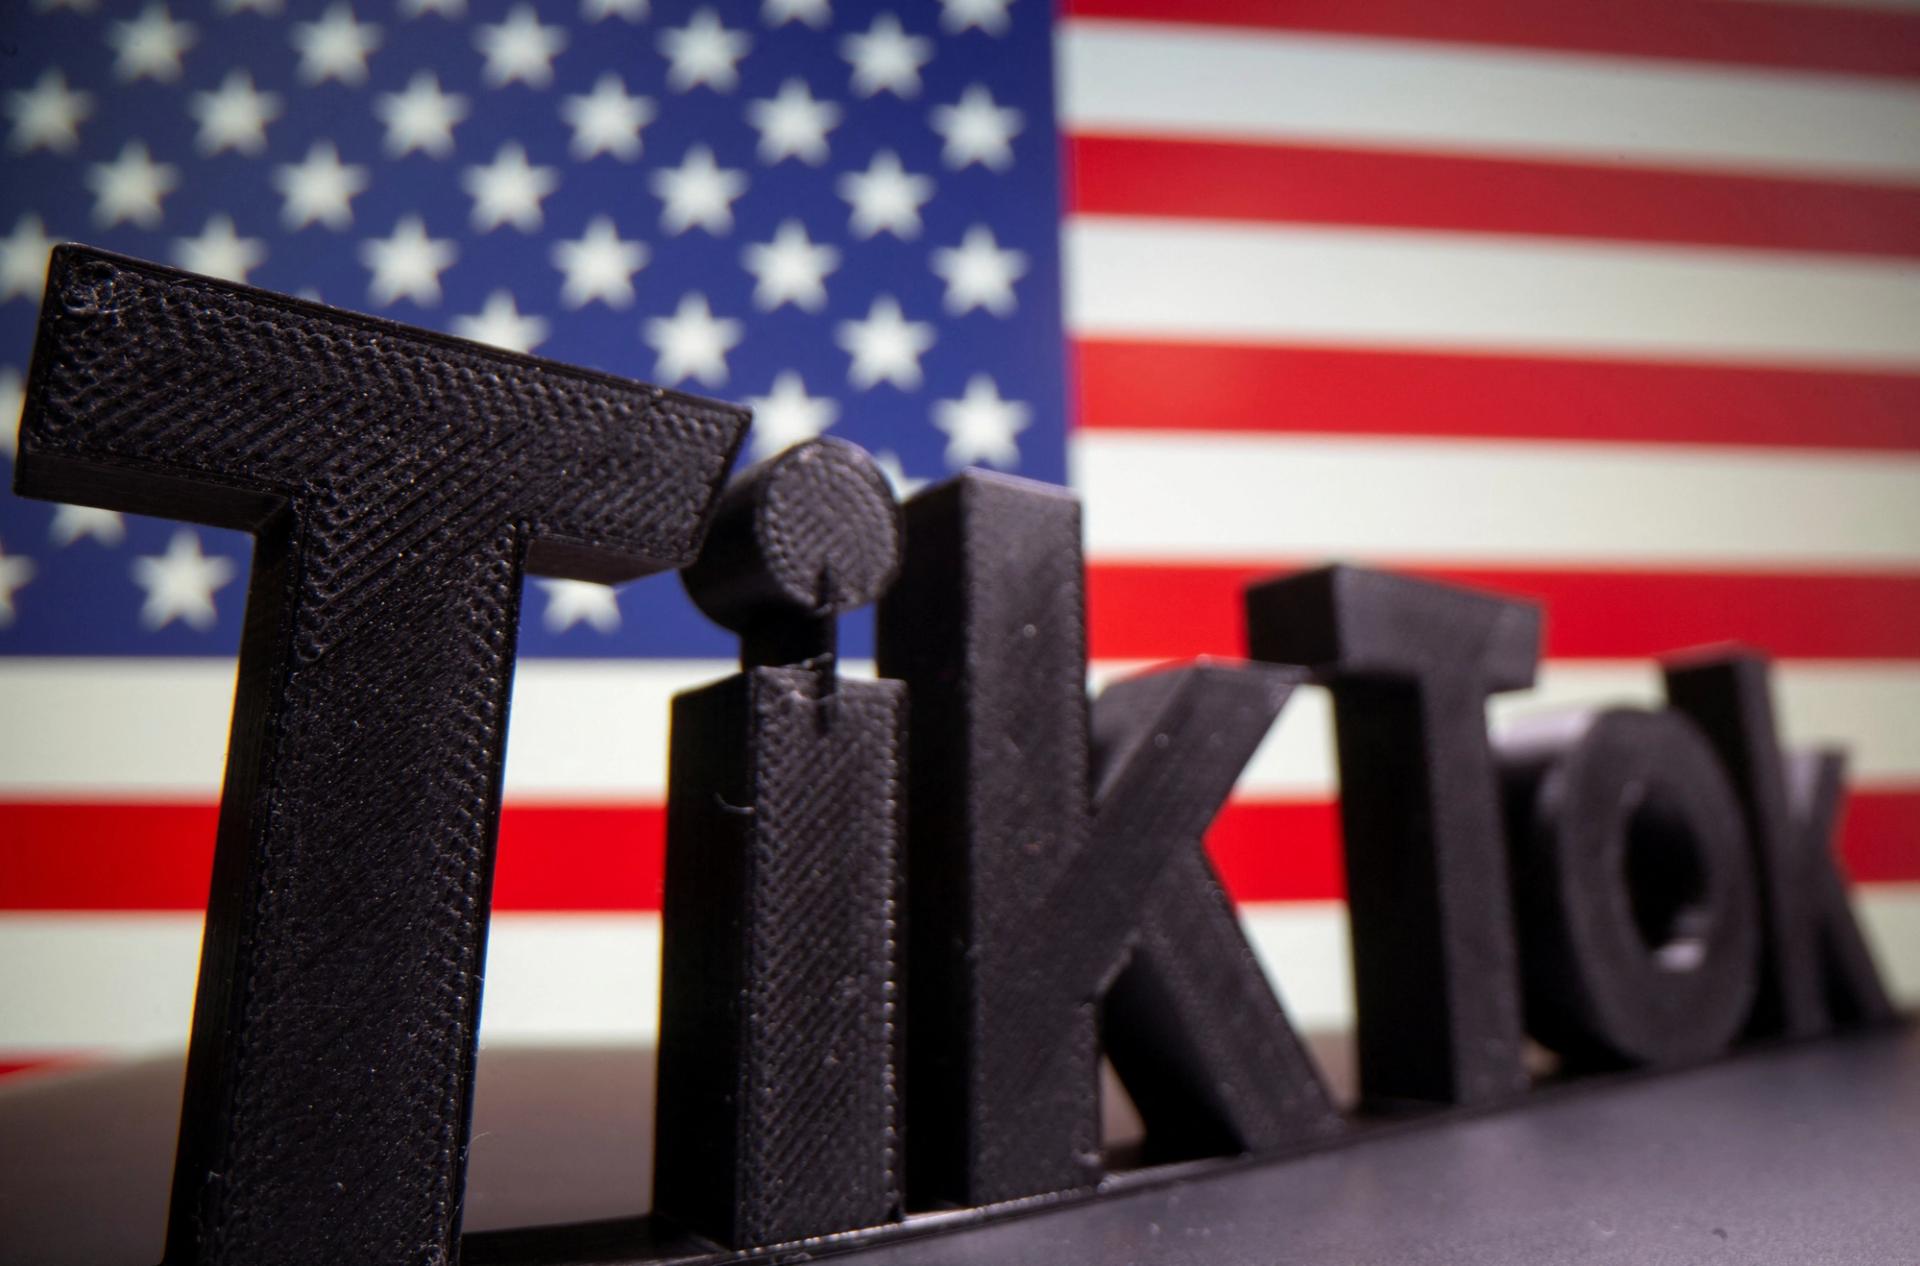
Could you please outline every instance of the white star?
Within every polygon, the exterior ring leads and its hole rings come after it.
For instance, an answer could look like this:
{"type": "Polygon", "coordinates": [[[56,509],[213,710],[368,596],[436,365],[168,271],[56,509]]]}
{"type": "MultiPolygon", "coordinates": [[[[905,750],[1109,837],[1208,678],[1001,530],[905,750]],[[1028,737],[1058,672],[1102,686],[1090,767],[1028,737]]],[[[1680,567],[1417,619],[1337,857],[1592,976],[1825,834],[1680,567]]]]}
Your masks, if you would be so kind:
{"type": "Polygon", "coordinates": [[[958,104],[935,107],[931,112],[931,127],[945,139],[942,157],[947,166],[958,169],[976,161],[996,171],[1012,166],[1011,139],[1023,129],[1023,114],[1018,109],[996,106],[986,86],[975,84],[966,88],[958,104]]]}
{"type": "Polygon", "coordinates": [[[220,0],[220,10],[226,14],[235,14],[246,11],[252,11],[265,16],[275,16],[280,14],[283,8],[282,0],[220,0]]]}
{"type": "Polygon", "coordinates": [[[400,157],[418,149],[434,157],[446,157],[454,150],[453,128],[468,115],[470,107],[465,96],[442,91],[435,73],[420,70],[413,75],[403,92],[378,94],[373,105],[374,114],[386,125],[385,148],[390,157],[400,157]]]}
{"type": "Polygon", "coordinates": [[[221,213],[210,217],[198,237],[175,239],[175,259],[179,266],[189,271],[242,283],[246,283],[248,273],[265,261],[266,251],[263,241],[238,236],[232,218],[221,213]]]}
{"type": "Polygon", "coordinates": [[[828,157],[827,133],[836,126],[842,115],[840,107],[831,102],[814,99],[805,83],[796,77],[785,81],[776,97],[751,101],[746,108],[747,121],[760,133],[758,155],[762,163],[775,164],[789,157],[797,157],[808,164],[819,164],[828,157]]]}
{"type": "Polygon", "coordinates": [[[916,389],[923,379],[919,359],[936,341],[931,323],[906,321],[896,300],[888,294],[874,299],[866,320],[842,320],[836,327],[836,343],[851,356],[849,382],[862,391],[886,380],[902,390],[916,389]]]}
{"type": "Polygon", "coordinates": [[[400,10],[402,16],[409,19],[420,18],[431,12],[450,19],[458,19],[465,16],[466,10],[465,0],[401,0],[400,10]]]}
{"type": "Polygon", "coordinates": [[[828,0],[764,0],[762,8],[762,20],[769,26],[778,27],[798,20],[815,29],[823,28],[831,22],[831,12],[828,0]]]}
{"type": "Polygon", "coordinates": [[[8,236],[0,239],[0,302],[22,296],[38,300],[44,288],[48,257],[57,240],[48,236],[39,217],[35,215],[22,215],[8,236]]]}
{"type": "Polygon", "coordinates": [[[543,615],[543,624],[548,631],[555,633],[564,632],[583,622],[600,633],[611,634],[620,627],[621,619],[615,590],[609,585],[574,580],[538,578],[537,582],[547,593],[547,602],[543,615]]]}
{"type": "Polygon", "coordinates": [[[10,459],[17,457],[18,432],[24,407],[24,383],[18,370],[11,366],[0,367],[0,449],[10,459]]]}
{"type": "Polygon", "coordinates": [[[749,184],[746,175],[739,170],[719,168],[711,150],[705,145],[693,145],[687,152],[680,167],[659,169],[650,177],[649,187],[663,202],[661,222],[664,231],[675,236],[696,225],[715,235],[730,233],[733,223],[732,202],[742,196],[749,184]]]}
{"type": "Polygon", "coordinates": [[[548,323],[540,317],[521,313],[511,292],[502,289],[491,292],[480,313],[453,317],[452,331],[461,337],[528,354],[547,337],[548,323]]]}
{"type": "Polygon", "coordinates": [[[884,229],[903,239],[917,236],[921,228],[919,208],[933,196],[934,181],[929,177],[905,172],[896,154],[889,149],[875,154],[865,172],[847,172],[840,177],[836,187],[840,196],[851,205],[850,230],[855,236],[869,239],[884,229]]]}
{"type": "Polygon", "coordinates": [[[89,537],[106,546],[118,545],[124,539],[125,529],[123,517],[119,512],[95,507],[61,504],[56,507],[55,516],[50,526],[50,536],[56,545],[63,548],[73,544],[83,537],[89,537]]]}
{"type": "Polygon", "coordinates": [[[305,83],[315,85],[333,79],[348,85],[361,85],[368,77],[367,59],[382,40],[378,25],[357,23],[348,3],[335,3],[329,7],[318,21],[292,24],[291,43],[300,56],[299,74],[305,83]]]}
{"type": "Polygon", "coordinates": [[[649,319],[645,325],[645,340],[658,354],[654,375],[659,381],[672,385],[692,376],[713,387],[725,383],[728,373],[725,354],[740,342],[743,324],[738,320],[714,318],[704,295],[696,292],[684,294],[673,317],[649,319]]]}
{"type": "Polygon", "coordinates": [[[4,549],[0,547],[0,627],[9,626],[17,615],[14,600],[15,592],[31,580],[36,570],[30,558],[6,555],[4,549]]]}
{"type": "Polygon", "coordinates": [[[801,375],[789,369],[777,375],[768,396],[748,397],[746,402],[753,411],[751,439],[756,459],[770,456],[791,446],[817,437],[833,425],[839,406],[830,398],[808,396],[801,375]]]}
{"type": "Polygon", "coordinates": [[[996,36],[1004,33],[1009,27],[1008,7],[1013,0],[940,0],[942,7],[942,28],[951,33],[957,34],[970,28],[977,28],[996,36]]]}
{"type": "Polygon", "coordinates": [[[364,167],[342,163],[333,141],[314,141],[302,163],[277,165],[271,182],[284,198],[282,220],[289,229],[299,230],[317,221],[332,229],[339,230],[349,227],[353,220],[350,201],[367,187],[368,177],[364,167]]]}
{"type": "Polygon", "coordinates": [[[1023,403],[1001,399],[993,379],[984,373],[971,376],[961,399],[936,401],[933,407],[933,424],[949,436],[944,456],[949,467],[957,469],[983,461],[1008,469],[1018,466],[1020,453],[1013,437],[1029,426],[1030,409],[1023,403]]]}
{"type": "Polygon", "coordinates": [[[541,201],[553,192],[559,181],[554,168],[530,165],[523,147],[516,141],[501,145],[492,164],[469,166],[462,177],[462,186],[474,200],[472,221],[476,230],[486,232],[508,222],[525,233],[539,229],[543,221],[541,201]]]}
{"type": "Polygon", "coordinates": [[[98,226],[107,227],[127,221],[149,228],[157,226],[162,218],[161,201],[178,185],[178,171],[173,165],[154,162],[143,140],[127,141],[115,161],[90,165],[85,182],[95,197],[93,219],[98,226]]]}
{"type": "Polygon", "coordinates": [[[480,26],[475,33],[475,44],[485,58],[484,72],[488,83],[496,88],[518,80],[536,88],[548,87],[553,77],[552,61],[566,45],[567,37],[563,27],[541,25],[532,5],[518,4],[502,23],[480,26]]]}
{"type": "Polygon", "coordinates": [[[725,28],[712,8],[703,8],[692,15],[686,27],[661,30],[657,41],[661,52],[669,58],[668,85],[675,92],[685,92],[702,83],[722,93],[733,90],[740,82],[736,63],[750,50],[752,39],[746,32],[725,28]]]}
{"type": "Polygon", "coordinates": [[[889,449],[874,454],[874,461],[892,488],[897,500],[904,501],[925,487],[929,480],[912,476],[907,473],[897,453],[889,449]]]}
{"type": "Polygon", "coordinates": [[[803,310],[818,311],[827,301],[824,277],[838,266],[839,252],[830,245],[811,243],[801,220],[789,219],[782,222],[770,242],[749,244],[742,252],[743,266],[757,278],[753,302],[762,310],[771,311],[790,301],[803,310]]]}
{"type": "Polygon", "coordinates": [[[255,155],[266,149],[266,126],[281,113],[280,98],[275,94],[256,90],[249,71],[237,69],[229,72],[218,90],[195,92],[190,99],[188,110],[200,123],[195,145],[203,154],[212,155],[232,148],[242,154],[255,155]]]}
{"type": "Polygon", "coordinates": [[[906,35],[897,17],[889,13],[877,16],[867,32],[846,35],[841,42],[842,56],[852,65],[851,88],[858,95],[866,98],[884,90],[902,97],[917,95],[920,90],[920,70],[932,57],[932,42],[924,37],[906,35]]]}
{"type": "Polygon", "coordinates": [[[176,530],[164,555],[136,557],[131,568],[134,580],[147,592],[141,615],[142,622],[150,629],[160,629],[178,618],[194,629],[208,630],[218,621],[213,593],[233,579],[234,565],[224,557],[203,555],[197,535],[189,529],[176,530]]]}
{"type": "Polygon", "coordinates": [[[589,22],[598,22],[609,17],[619,17],[629,22],[637,22],[649,17],[650,7],[648,0],[582,0],[581,13],[582,19],[589,22]]]}
{"type": "Polygon", "coordinates": [[[959,246],[938,248],[931,253],[931,270],[947,283],[944,305],[949,313],[960,315],[981,307],[996,315],[1007,316],[1017,308],[1012,284],[1027,271],[1028,259],[1022,251],[999,248],[990,227],[975,225],[968,230],[959,246]]]}
{"type": "Polygon", "coordinates": [[[125,82],[147,77],[166,82],[178,79],[182,72],[182,55],[196,39],[194,28],[189,23],[173,22],[164,3],[150,3],[137,19],[113,21],[106,40],[116,53],[115,76],[125,82]]]}
{"type": "Polygon", "coordinates": [[[359,254],[361,260],[373,273],[368,290],[371,301],[378,306],[387,306],[404,296],[423,306],[437,304],[441,297],[439,274],[453,263],[457,253],[453,241],[428,238],[422,219],[415,214],[399,220],[390,238],[369,238],[362,243],[359,254]]]}
{"type": "Polygon", "coordinates": [[[63,73],[56,67],[44,71],[32,89],[14,89],[8,93],[6,112],[13,125],[9,140],[12,149],[28,153],[42,147],[54,152],[66,152],[79,144],[78,126],[92,111],[92,95],[68,87],[63,73]]]}
{"type": "Polygon", "coordinates": [[[591,93],[566,97],[560,108],[561,117],[573,128],[571,152],[574,159],[584,161],[605,152],[625,161],[634,158],[642,153],[641,130],[654,119],[656,112],[653,102],[645,97],[630,96],[618,74],[606,73],[597,80],[591,93]]]}
{"type": "Polygon", "coordinates": [[[635,294],[632,275],[648,263],[649,250],[642,242],[622,240],[611,217],[601,215],[591,221],[580,239],[557,241],[550,254],[554,265],[565,274],[561,298],[569,308],[579,308],[596,298],[615,308],[631,305],[635,294]]]}

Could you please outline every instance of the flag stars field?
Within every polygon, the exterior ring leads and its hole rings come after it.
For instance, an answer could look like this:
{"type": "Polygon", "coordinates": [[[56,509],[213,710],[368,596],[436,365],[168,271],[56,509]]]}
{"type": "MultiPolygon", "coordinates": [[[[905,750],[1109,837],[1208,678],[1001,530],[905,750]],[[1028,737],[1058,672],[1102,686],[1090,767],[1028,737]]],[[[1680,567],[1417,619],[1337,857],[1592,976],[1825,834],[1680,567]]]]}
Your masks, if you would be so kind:
{"type": "Polygon", "coordinates": [[[470,103],[463,94],[444,92],[434,72],[423,70],[412,75],[403,91],[378,94],[374,100],[373,111],[386,127],[384,146],[388,156],[396,158],[418,151],[435,158],[444,158],[452,154],[455,146],[454,129],[470,113],[470,103]]]}
{"type": "Polygon", "coordinates": [[[846,173],[838,180],[837,191],[851,208],[850,230],[856,237],[867,238],[886,232],[900,238],[914,238],[922,231],[921,207],[934,196],[934,182],[931,177],[907,172],[894,150],[881,150],[873,156],[866,170],[846,173]]]}
{"type": "Polygon", "coordinates": [[[266,127],[281,115],[284,106],[278,94],[257,90],[250,73],[240,68],[229,72],[218,89],[194,93],[189,99],[189,112],[199,123],[196,146],[202,154],[211,155],[231,150],[250,156],[261,154],[267,146],[266,127]]]}
{"type": "Polygon", "coordinates": [[[183,72],[183,56],[196,40],[195,28],[191,24],[173,20],[166,4],[155,2],[147,5],[135,19],[112,22],[106,38],[116,54],[114,73],[122,81],[130,82],[146,78],[167,82],[179,79],[183,72]]]}
{"type": "Polygon", "coordinates": [[[264,262],[267,254],[265,244],[260,239],[240,236],[231,217],[223,213],[210,216],[201,232],[193,237],[177,239],[175,245],[175,262],[187,270],[242,283],[246,283],[249,273],[264,262]]]}
{"type": "Polygon", "coordinates": [[[18,555],[9,555],[5,549],[4,542],[0,542],[0,627],[12,624],[16,616],[15,596],[18,590],[30,582],[35,574],[35,565],[31,558],[18,555]]]}
{"type": "Polygon", "coordinates": [[[668,88],[676,92],[686,92],[701,85],[722,93],[733,92],[740,83],[738,64],[750,52],[752,40],[748,32],[726,28],[712,8],[703,8],[693,14],[685,27],[663,29],[658,36],[658,48],[670,61],[667,77],[668,88]]]}
{"type": "Polygon", "coordinates": [[[645,340],[657,353],[654,376],[666,384],[677,384],[691,378],[713,388],[726,384],[729,374],[726,356],[743,338],[744,324],[736,319],[715,317],[704,294],[695,293],[684,294],[672,316],[647,319],[643,327],[645,340]]]}
{"type": "Polygon", "coordinates": [[[144,141],[130,139],[112,162],[92,164],[87,170],[86,185],[94,194],[93,222],[104,229],[127,221],[148,229],[161,223],[163,200],[179,186],[179,168],[155,160],[144,141]]]}
{"type": "Polygon", "coordinates": [[[1020,456],[1015,437],[1029,426],[1032,412],[1026,404],[1003,399],[992,377],[984,373],[972,375],[960,400],[938,400],[933,407],[933,424],[948,437],[946,459],[950,467],[958,468],[983,462],[1008,470],[1018,467],[1020,456]]]}
{"type": "Polygon", "coordinates": [[[704,143],[690,146],[678,167],[657,169],[649,180],[649,189],[662,200],[661,229],[670,235],[681,235],[696,226],[715,236],[731,233],[734,222],[732,203],[745,193],[750,182],[743,170],[722,168],[717,162],[713,150],[704,143]]]}
{"type": "Polygon", "coordinates": [[[548,87],[554,81],[553,62],[568,43],[564,29],[556,25],[542,25],[533,5],[518,4],[501,23],[480,26],[474,36],[474,43],[485,58],[485,80],[489,86],[497,88],[518,82],[537,89],[548,87]]]}
{"type": "Polygon", "coordinates": [[[488,232],[509,223],[522,232],[535,232],[543,223],[542,201],[558,188],[559,176],[557,169],[530,163],[524,147],[519,142],[507,142],[500,147],[491,163],[468,167],[462,177],[461,186],[473,199],[471,219],[475,231],[488,232]]]}
{"type": "Polygon", "coordinates": [[[404,297],[425,307],[439,303],[442,292],[440,275],[454,263],[459,252],[452,240],[429,237],[422,219],[415,214],[401,218],[388,238],[370,238],[361,245],[359,257],[372,274],[368,294],[374,306],[385,307],[404,297]]]}
{"type": "Polygon", "coordinates": [[[63,504],[56,507],[48,532],[49,538],[55,546],[64,548],[89,538],[103,546],[112,547],[122,543],[126,536],[124,517],[120,512],[96,507],[63,504]]]}
{"type": "Polygon", "coordinates": [[[638,158],[643,150],[642,131],[656,116],[656,107],[651,99],[630,94],[619,75],[607,72],[597,80],[591,92],[565,97],[560,108],[561,117],[572,128],[571,156],[577,161],[585,161],[604,153],[624,161],[638,158]]]}
{"type": "Polygon", "coordinates": [[[73,150],[79,143],[79,128],[94,110],[92,94],[71,88],[59,68],[50,68],[43,72],[32,88],[9,90],[5,112],[12,125],[9,135],[9,145],[15,152],[30,152],[39,148],[62,153],[73,150]]]}
{"type": "Polygon", "coordinates": [[[754,304],[763,311],[771,311],[789,303],[807,312],[819,311],[827,304],[826,276],[838,267],[841,255],[835,247],[810,240],[803,221],[788,218],[779,225],[771,241],[746,245],[742,253],[743,266],[755,277],[754,304]]]}
{"type": "Polygon", "coordinates": [[[1013,284],[1027,271],[1028,262],[1024,252],[1000,248],[990,228],[983,224],[970,227],[957,247],[940,247],[931,252],[930,263],[932,271],[946,283],[944,305],[949,314],[960,315],[982,308],[997,316],[1010,316],[1017,307],[1013,284]]]}
{"type": "Polygon", "coordinates": [[[842,55],[851,67],[851,90],[856,97],[870,97],[882,92],[889,92],[901,97],[917,96],[921,90],[920,71],[933,57],[932,41],[924,37],[906,33],[897,16],[887,13],[876,16],[866,32],[846,35],[841,42],[842,55]]]}
{"type": "Polygon", "coordinates": [[[47,262],[56,240],[48,235],[39,215],[25,214],[18,219],[10,232],[0,239],[0,303],[20,297],[37,301],[44,287],[47,262]]]}
{"type": "Polygon", "coordinates": [[[621,619],[616,590],[608,585],[570,579],[538,578],[535,582],[545,594],[546,602],[542,617],[543,626],[551,633],[564,633],[582,624],[601,634],[612,634],[621,627],[621,619]]]}
{"type": "Polygon", "coordinates": [[[769,394],[748,397],[746,402],[753,411],[753,422],[750,436],[755,459],[765,458],[796,444],[815,438],[829,429],[837,418],[839,405],[832,398],[809,395],[799,372],[790,369],[781,371],[775,378],[769,394]]]}
{"type": "Polygon", "coordinates": [[[842,320],[836,327],[836,341],[850,355],[849,382],[862,391],[886,382],[906,392],[918,389],[924,379],[920,359],[934,344],[936,337],[932,323],[907,320],[897,300],[889,294],[875,298],[865,320],[842,320]]]}
{"type": "Polygon", "coordinates": [[[650,252],[645,243],[622,239],[612,218],[602,214],[591,221],[580,238],[555,242],[552,251],[553,265],[564,274],[561,299],[568,308],[578,308],[597,300],[617,309],[631,305],[635,298],[634,274],[646,266],[650,252]]]}
{"type": "Polygon", "coordinates": [[[941,158],[947,166],[958,169],[977,163],[998,171],[1013,164],[1012,140],[1023,128],[1023,114],[1017,109],[995,105],[989,90],[982,84],[973,84],[966,89],[957,103],[935,107],[931,114],[931,125],[945,140],[941,158]]]}
{"type": "Polygon", "coordinates": [[[357,21],[350,5],[343,2],[330,4],[318,21],[298,22],[292,26],[291,42],[299,57],[299,76],[310,87],[334,80],[350,87],[367,83],[369,58],[381,43],[381,29],[377,25],[357,21]]]}
{"type": "Polygon", "coordinates": [[[813,166],[825,162],[829,155],[828,134],[840,121],[844,113],[835,103],[814,98],[806,83],[798,78],[787,78],[775,97],[751,101],[746,108],[746,119],[759,133],[758,157],[762,163],[771,165],[792,157],[813,166]]]}
{"type": "Polygon", "coordinates": [[[175,531],[164,554],[137,557],[130,567],[134,581],[146,594],[139,619],[148,629],[161,629],[177,619],[194,629],[211,629],[218,617],[214,594],[232,580],[237,569],[226,557],[204,555],[197,533],[185,528],[175,531]]]}
{"type": "Polygon", "coordinates": [[[815,29],[822,29],[828,26],[832,19],[830,0],[763,0],[761,11],[762,22],[771,27],[778,27],[793,23],[799,23],[815,29]]]}
{"type": "Polygon", "coordinates": [[[282,220],[288,229],[300,230],[317,223],[335,231],[350,228],[353,222],[351,201],[368,187],[370,177],[365,167],[343,162],[334,141],[314,141],[303,161],[278,166],[271,182],[283,197],[282,220]]]}

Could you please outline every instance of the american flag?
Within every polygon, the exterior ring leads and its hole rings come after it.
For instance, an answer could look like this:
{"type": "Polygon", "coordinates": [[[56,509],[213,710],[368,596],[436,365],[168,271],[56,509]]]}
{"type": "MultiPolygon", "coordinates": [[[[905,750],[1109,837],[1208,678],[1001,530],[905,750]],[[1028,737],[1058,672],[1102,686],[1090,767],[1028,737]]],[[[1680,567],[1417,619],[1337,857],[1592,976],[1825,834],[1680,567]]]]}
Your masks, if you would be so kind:
{"type": "MultiPolygon", "coordinates": [[[[1071,0],[1060,14],[1035,1],[398,0],[33,0],[0,17],[7,178],[0,190],[0,409],[10,442],[49,244],[73,239],[753,405],[757,454],[826,431],[874,450],[903,491],[972,463],[1072,484],[1086,497],[1095,678],[1164,658],[1242,651],[1237,591],[1246,578],[1341,556],[1537,597],[1551,604],[1543,689],[1494,710],[1657,699],[1651,654],[1733,635],[1774,649],[1787,735],[1851,744],[1856,784],[1844,844],[1895,992],[1920,998],[1920,143],[1920,17],[1907,11],[1728,0],[1415,4],[1404,0],[1071,0]]],[[[0,1060],[177,1047],[187,1030],[249,548],[245,536],[0,495],[0,1060]]],[[[488,1039],[642,1040],[655,1026],[665,718],[671,692],[725,673],[731,640],[692,611],[670,575],[621,589],[532,581],[513,711],[483,1030],[488,1039]]],[[[1328,709],[1311,692],[1288,711],[1212,836],[1214,855],[1297,1022],[1315,1028],[1350,1019],[1328,709]]]]}

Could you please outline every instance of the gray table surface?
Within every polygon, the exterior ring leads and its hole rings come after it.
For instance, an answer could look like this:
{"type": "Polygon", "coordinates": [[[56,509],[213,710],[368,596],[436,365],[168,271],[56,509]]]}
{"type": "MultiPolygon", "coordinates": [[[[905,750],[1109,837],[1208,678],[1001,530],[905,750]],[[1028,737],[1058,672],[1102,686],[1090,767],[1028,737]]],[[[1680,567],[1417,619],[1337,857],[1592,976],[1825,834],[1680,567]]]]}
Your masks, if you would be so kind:
{"type": "MultiPolygon", "coordinates": [[[[1132,1174],[1105,1197],[1001,1216],[934,1235],[936,1218],[854,1251],[847,1261],[965,1266],[1290,1263],[1388,1264],[1725,1263],[1759,1264],[1920,1263],[1920,1032],[1907,1030],[1748,1053],[1704,1069],[1550,1087],[1504,1110],[1370,1127],[1351,1144],[1290,1158],[1213,1166],[1204,1174],[1132,1174]]],[[[91,1262],[143,1266],[158,1259],[180,1074],[179,1059],[13,1078],[0,1088],[0,1260],[44,1266],[91,1262]]],[[[500,1049],[483,1054],[468,1198],[469,1231],[628,1216],[644,1211],[650,1170],[651,1051],[500,1049]]],[[[523,1260],[539,1240],[498,1234],[468,1240],[469,1262],[523,1260]]],[[[628,1234],[610,1227],[572,1242],[572,1261],[619,1261],[606,1246],[628,1234]]],[[[1340,1044],[1318,1046],[1336,1087],[1350,1080],[1340,1044]]]]}

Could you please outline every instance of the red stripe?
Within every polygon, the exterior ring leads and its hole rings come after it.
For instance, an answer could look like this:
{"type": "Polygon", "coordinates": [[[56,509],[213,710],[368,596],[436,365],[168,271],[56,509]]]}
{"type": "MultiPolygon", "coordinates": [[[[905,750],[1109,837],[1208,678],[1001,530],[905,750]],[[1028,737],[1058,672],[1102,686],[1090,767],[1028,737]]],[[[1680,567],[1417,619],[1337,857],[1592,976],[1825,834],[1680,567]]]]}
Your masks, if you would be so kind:
{"type": "Polygon", "coordinates": [[[1387,435],[1843,448],[1920,451],[1920,375],[1305,347],[1080,339],[1073,344],[1079,405],[1076,425],[1091,429],[1387,435]]]}
{"type": "MultiPolygon", "coordinates": [[[[0,812],[0,910],[204,911],[218,813],[213,804],[4,802],[0,812]]],[[[493,903],[498,910],[623,911],[660,909],[664,853],[664,811],[651,805],[519,805],[503,810],[493,903]]]]}
{"type": "Polygon", "coordinates": [[[1063,0],[1064,13],[1072,17],[1159,21],[1520,47],[1908,77],[1920,75],[1920,16],[1900,12],[1777,4],[1733,4],[1718,0],[1618,0],[1598,5],[1579,0],[1446,0],[1286,0],[1063,0]]]}
{"type": "Polygon", "coordinates": [[[1484,158],[1379,150],[1080,134],[1068,139],[1071,211],[1083,213],[1492,232],[1758,248],[1913,256],[1920,253],[1920,188],[1761,177],[1590,164],[1484,158]]]}
{"type": "MultiPolygon", "coordinates": [[[[1558,659],[1639,659],[1698,644],[1737,640],[1757,645],[1784,659],[1920,659],[1920,574],[1623,572],[1607,571],[1396,567],[1396,571],[1532,599],[1547,604],[1546,655],[1558,659]]],[[[1256,565],[1174,565],[1098,561],[1087,569],[1088,628],[1092,655],[1098,659],[1176,659],[1205,654],[1243,657],[1245,650],[1241,597],[1247,582],[1309,566],[1316,560],[1277,561],[1256,565]]]]}
{"type": "MultiPolygon", "coordinates": [[[[1344,899],[1344,877],[1337,805],[1329,801],[1235,802],[1222,815],[1209,836],[1209,847],[1228,893],[1238,902],[1272,902],[1344,899]]],[[[1852,792],[1842,827],[1841,852],[1851,879],[1858,884],[1920,881],[1920,788],[1899,791],[1877,790],[1852,792]]]]}
{"type": "Polygon", "coordinates": [[[87,1062],[87,1057],[75,1054],[0,1058],[0,1080],[27,1073],[50,1071],[58,1068],[79,1066],[87,1062]]]}
{"type": "MultiPolygon", "coordinates": [[[[0,803],[0,910],[190,912],[203,909],[211,859],[215,811],[212,806],[103,804],[0,803]]],[[[630,912],[659,910],[664,815],[657,805],[507,807],[503,820],[494,909],[518,912],[630,912]]],[[[1209,846],[1229,892],[1240,902],[1335,900],[1344,895],[1337,807],[1331,800],[1234,801],[1209,834],[1209,846]]],[[[1843,852],[1857,882],[1920,881],[1920,788],[1860,790],[1853,795],[1844,830],[1843,852]]]]}

